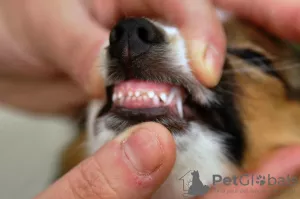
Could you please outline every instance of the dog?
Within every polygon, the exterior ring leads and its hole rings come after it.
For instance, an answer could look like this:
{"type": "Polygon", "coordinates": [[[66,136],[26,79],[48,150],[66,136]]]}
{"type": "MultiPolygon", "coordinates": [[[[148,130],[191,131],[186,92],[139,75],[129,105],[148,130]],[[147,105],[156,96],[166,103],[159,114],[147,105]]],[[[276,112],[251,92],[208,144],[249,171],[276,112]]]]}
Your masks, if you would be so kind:
{"type": "MultiPolygon", "coordinates": [[[[118,21],[112,30],[107,45],[100,53],[99,73],[105,77],[108,98],[106,102],[94,101],[90,103],[87,110],[86,123],[84,129],[65,151],[63,155],[62,172],[66,172],[90,155],[127,128],[139,123],[149,121],[157,122],[169,129],[173,136],[177,147],[177,155],[175,165],[170,175],[166,181],[154,195],[152,199],[180,199],[183,193],[182,185],[178,179],[189,170],[197,170],[201,177],[201,182],[205,185],[212,185],[212,175],[233,176],[241,171],[255,169],[258,165],[259,160],[279,148],[300,143],[300,105],[299,101],[300,83],[300,67],[299,54],[292,44],[283,41],[253,25],[226,12],[218,10],[227,38],[227,51],[223,74],[218,85],[213,88],[206,88],[194,77],[190,68],[186,48],[186,42],[177,28],[165,23],[146,18],[126,18],[118,21]]],[[[298,184],[273,198],[295,199],[300,197],[300,185],[298,184]]]]}

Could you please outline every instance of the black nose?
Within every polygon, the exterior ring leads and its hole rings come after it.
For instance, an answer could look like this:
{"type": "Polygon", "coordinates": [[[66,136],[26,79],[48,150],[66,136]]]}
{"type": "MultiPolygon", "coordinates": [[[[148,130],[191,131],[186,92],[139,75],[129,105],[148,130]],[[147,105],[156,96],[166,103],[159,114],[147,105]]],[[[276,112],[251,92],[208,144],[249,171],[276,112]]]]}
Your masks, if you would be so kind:
{"type": "Polygon", "coordinates": [[[154,25],[146,19],[140,18],[132,18],[126,19],[121,21],[115,26],[111,32],[110,37],[110,44],[109,51],[111,56],[118,59],[123,61],[125,60],[132,59],[147,52],[151,47],[151,46],[160,44],[164,42],[164,36],[161,30],[160,30],[154,25]]]}

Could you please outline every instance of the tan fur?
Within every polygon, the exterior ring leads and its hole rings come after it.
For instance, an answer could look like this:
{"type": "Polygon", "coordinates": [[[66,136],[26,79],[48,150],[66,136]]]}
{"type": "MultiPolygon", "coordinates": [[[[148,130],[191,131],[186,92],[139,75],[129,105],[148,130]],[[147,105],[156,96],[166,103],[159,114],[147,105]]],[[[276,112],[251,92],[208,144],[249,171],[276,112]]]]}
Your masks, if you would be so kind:
{"type": "Polygon", "coordinates": [[[85,142],[87,134],[85,131],[81,131],[83,132],[80,132],[79,136],[77,137],[73,140],[71,142],[62,154],[61,163],[62,161],[61,166],[60,173],[63,174],[67,173],[70,170],[79,163],[87,157],[87,154],[85,150],[85,146],[86,142],[85,142]]]}
{"type": "MultiPolygon", "coordinates": [[[[228,60],[233,67],[235,72],[235,77],[239,90],[234,93],[237,104],[246,128],[246,136],[247,148],[245,152],[245,157],[243,161],[243,170],[253,170],[258,166],[259,160],[278,148],[289,145],[300,144],[300,101],[292,100],[287,97],[287,89],[280,80],[266,74],[260,70],[249,65],[242,60],[232,56],[228,56],[228,60]]],[[[290,63],[295,63],[297,60],[284,43],[275,42],[267,36],[259,32],[254,28],[249,25],[232,20],[225,25],[226,32],[228,36],[228,44],[233,47],[250,48],[265,55],[274,61],[274,65],[282,76],[289,84],[291,90],[297,89],[300,84],[300,66],[280,71],[284,67],[290,63]],[[297,78],[292,74],[299,74],[297,78]]],[[[83,133],[70,147],[64,154],[63,170],[66,171],[74,166],[84,158],[83,148],[77,146],[84,145],[85,136],[83,133]]],[[[298,186],[278,197],[280,199],[298,199],[300,195],[300,184],[298,186]]]]}
{"type": "MultiPolygon", "coordinates": [[[[243,161],[243,166],[245,170],[254,170],[258,165],[264,156],[265,158],[276,149],[286,146],[300,144],[300,101],[289,99],[287,95],[288,93],[282,82],[276,78],[265,74],[258,69],[250,66],[243,61],[234,57],[229,57],[230,64],[236,69],[235,77],[240,91],[234,94],[239,105],[239,111],[242,115],[246,130],[245,134],[246,136],[247,148],[245,152],[245,157],[243,161]],[[242,71],[246,66],[247,70],[242,71]]],[[[229,45],[235,47],[250,48],[262,53],[274,61],[274,66],[283,77],[289,83],[288,78],[294,78],[287,74],[299,73],[300,69],[296,64],[294,68],[282,69],[290,64],[294,64],[295,59],[292,54],[284,43],[273,42],[266,36],[260,33],[248,25],[234,22],[233,21],[226,26],[229,45]]],[[[300,184],[283,193],[278,199],[298,199],[300,195],[300,184]]],[[[294,84],[289,86],[293,89],[294,84]]]]}

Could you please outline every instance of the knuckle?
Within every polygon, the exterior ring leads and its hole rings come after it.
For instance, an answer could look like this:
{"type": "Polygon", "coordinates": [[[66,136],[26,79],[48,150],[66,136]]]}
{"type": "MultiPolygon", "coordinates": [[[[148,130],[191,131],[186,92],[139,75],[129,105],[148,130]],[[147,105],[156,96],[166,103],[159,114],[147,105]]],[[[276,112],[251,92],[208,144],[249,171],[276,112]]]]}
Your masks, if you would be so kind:
{"type": "Polygon", "coordinates": [[[76,175],[71,174],[68,178],[68,182],[70,186],[71,191],[73,194],[75,199],[108,199],[106,198],[113,199],[119,199],[118,195],[116,191],[113,187],[108,179],[101,169],[101,168],[97,161],[92,157],[83,162],[79,165],[78,165],[74,171],[76,175]]]}

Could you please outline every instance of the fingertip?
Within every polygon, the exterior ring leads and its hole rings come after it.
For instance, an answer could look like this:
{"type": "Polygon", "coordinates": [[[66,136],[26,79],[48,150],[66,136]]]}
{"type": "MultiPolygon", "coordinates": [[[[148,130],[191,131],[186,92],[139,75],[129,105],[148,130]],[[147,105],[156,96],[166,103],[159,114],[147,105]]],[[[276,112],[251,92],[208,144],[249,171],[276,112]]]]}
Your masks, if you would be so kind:
{"type": "Polygon", "coordinates": [[[221,47],[217,48],[211,45],[205,45],[204,42],[198,41],[193,41],[188,43],[188,48],[190,64],[193,73],[198,80],[204,85],[208,87],[212,87],[216,86],[219,82],[221,77],[224,61],[224,52],[223,47],[221,47]]]}
{"type": "Polygon", "coordinates": [[[175,162],[176,154],[176,144],[171,132],[164,126],[158,123],[154,122],[147,122],[136,125],[128,129],[117,137],[116,140],[120,141],[125,140],[129,137],[135,132],[143,131],[145,130],[151,132],[153,132],[159,141],[167,159],[165,162],[171,165],[175,162]]]}
{"type": "Polygon", "coordinates": [[[190,4],[185,4],[186,9],[185,10],[187,17],[184,17],[184,19],[180,26],[180,30],[187,44],[187,52],[190,65],[193,73],[198,80],[203,84],[208,87],[213,87],[217,85],[220,80],[224,62],[225,58],[226,46],[226,38],[224,30],[220,20],[219,20],[216,9],[210,2],[206,1],[201,2],[199,1],[194,1],[194,6],[191,2],[190,4]],[[198,6],[197,9],[192,7],[198,6]]]}

